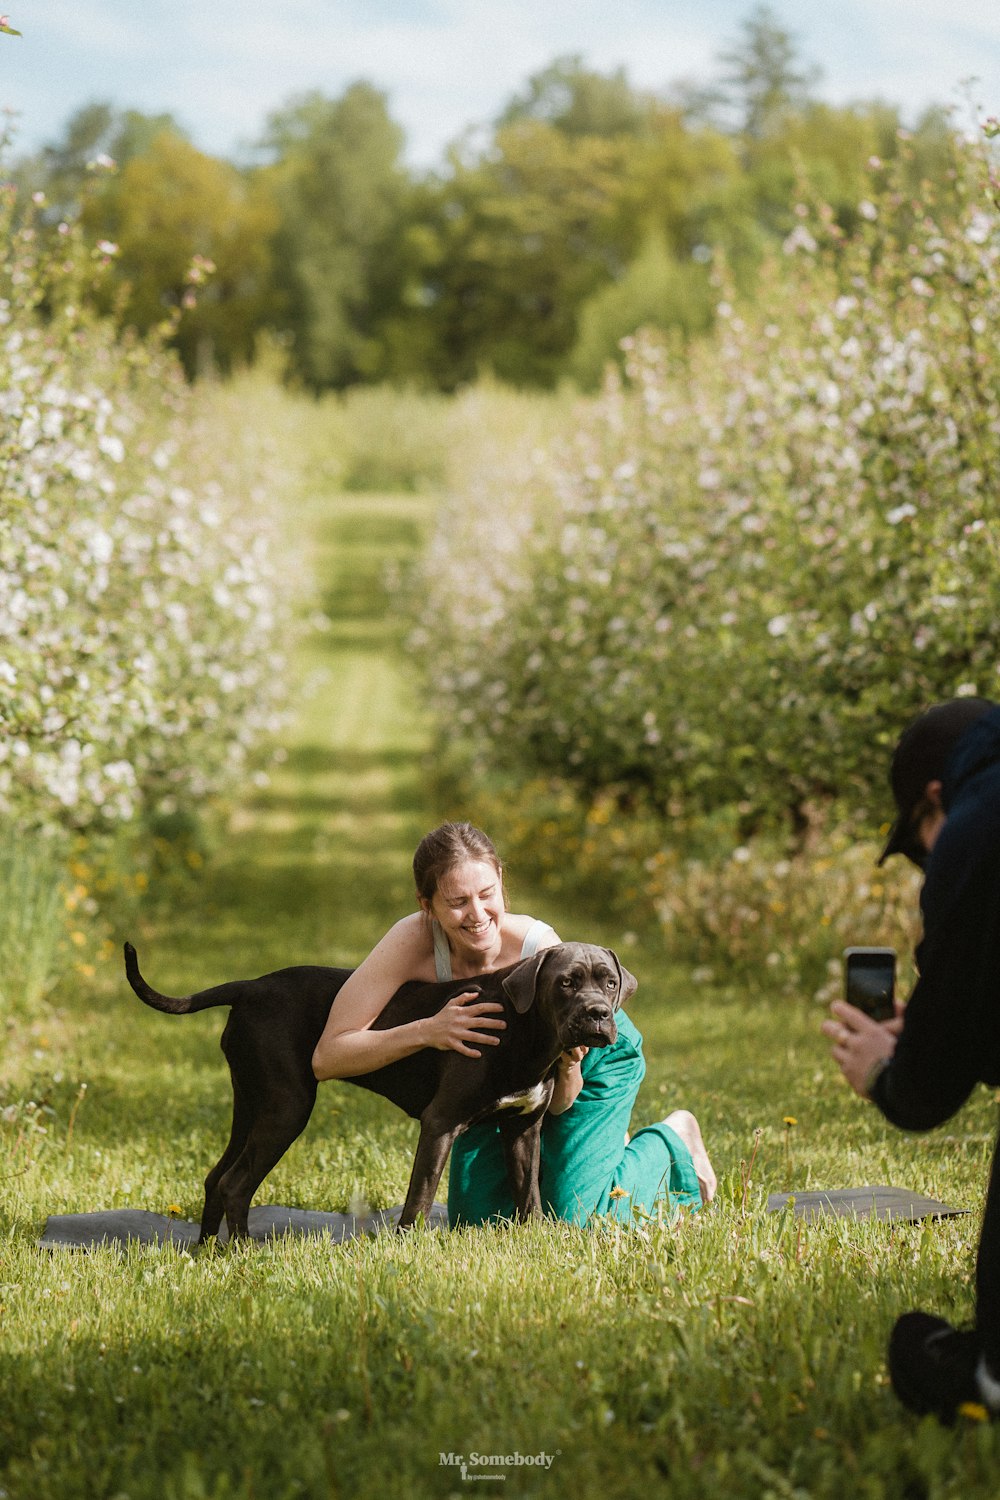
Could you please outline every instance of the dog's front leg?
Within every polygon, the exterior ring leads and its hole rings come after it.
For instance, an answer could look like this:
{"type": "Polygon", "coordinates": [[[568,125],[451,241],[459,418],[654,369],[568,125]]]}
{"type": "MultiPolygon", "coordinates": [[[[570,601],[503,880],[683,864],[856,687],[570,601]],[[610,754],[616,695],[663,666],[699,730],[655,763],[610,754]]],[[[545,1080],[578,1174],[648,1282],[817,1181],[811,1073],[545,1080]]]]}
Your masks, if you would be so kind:
{"type": "Polygon", "coordinates": [[[541,1127],[545,1111],[541,1110],[528,1115],[509,1113],[501,1116],[500,1127],[509,1184],[518,1219],[522,1221],[542,1216],[539,1177],[541,1127]]]}
{"type": "Polygon", "coordinates": [[[441,1176],[453,1143],[462,1130],[462,1125],[446,1124],[425,1114],[422,1120],[420,1133],[404,1207],[398,1225],[399,1231],[412,1227],[421,1212],[427,1222],[441,1176]]]}

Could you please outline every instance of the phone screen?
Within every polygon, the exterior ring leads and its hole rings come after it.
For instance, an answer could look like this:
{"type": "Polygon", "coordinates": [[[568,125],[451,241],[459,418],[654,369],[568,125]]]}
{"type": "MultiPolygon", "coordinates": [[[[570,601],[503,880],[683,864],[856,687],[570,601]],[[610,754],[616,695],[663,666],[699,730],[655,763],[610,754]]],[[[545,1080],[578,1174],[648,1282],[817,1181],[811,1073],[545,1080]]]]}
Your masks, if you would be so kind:
{"type": "Polygon", "coordinates": [[[891,1019],[894,1014],[895,965],[895,950],[887,948],[850,948],[845,951],[845,999],[877,1021],[891,1019]]]}

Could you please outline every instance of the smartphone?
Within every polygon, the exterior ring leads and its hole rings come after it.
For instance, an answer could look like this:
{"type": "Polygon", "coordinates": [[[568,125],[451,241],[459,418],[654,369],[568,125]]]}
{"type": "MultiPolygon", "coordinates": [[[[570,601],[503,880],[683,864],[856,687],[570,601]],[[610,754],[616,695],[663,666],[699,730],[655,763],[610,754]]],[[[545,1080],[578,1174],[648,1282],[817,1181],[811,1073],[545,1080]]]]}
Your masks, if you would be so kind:
{"type": "Polygon", "coordinates": [[[877,1021],[886,1021],[895,1015],[894,1003],[896,954],[893,948],[857,946],[844,949],[845,984],[845,1000],[877,1021]]]}

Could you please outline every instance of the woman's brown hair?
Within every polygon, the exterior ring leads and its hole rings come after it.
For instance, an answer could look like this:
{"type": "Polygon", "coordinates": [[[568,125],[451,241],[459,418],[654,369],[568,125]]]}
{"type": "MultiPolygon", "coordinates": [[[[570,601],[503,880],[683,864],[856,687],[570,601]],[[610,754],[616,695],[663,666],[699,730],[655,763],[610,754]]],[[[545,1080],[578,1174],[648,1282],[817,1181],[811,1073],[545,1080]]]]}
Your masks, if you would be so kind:
{"type": "Polygon", "coordinates": [[[417,894],[422,901],[431,902],[441,879],[450,869],[470,859],[491,865],[502,884],[503,874],[499,857],[493,843],[484,832],[468,822],[446,822],[426,835],[417,847],[413,859],[413,871],[417,894]]]}

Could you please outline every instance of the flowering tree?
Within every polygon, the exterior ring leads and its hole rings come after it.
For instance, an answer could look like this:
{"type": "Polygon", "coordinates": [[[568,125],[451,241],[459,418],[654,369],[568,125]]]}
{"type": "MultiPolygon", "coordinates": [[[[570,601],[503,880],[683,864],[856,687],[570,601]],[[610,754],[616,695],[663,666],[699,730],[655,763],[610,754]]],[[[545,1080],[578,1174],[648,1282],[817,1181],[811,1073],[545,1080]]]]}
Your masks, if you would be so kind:
{"type": "Polygon", "coordinates": [[[25,822],[83,828],[129,820],[145,809],[171,809],[216,791],[242,772],[253,745],[275,720],[275,592],[266,530],[257,509],[219,483],[220,461],[198,430],[197,397],[185,386],[176,362],[154,342],[120,343],[111,327],[87,312],[90,281],[116,251],[109,243],[90,250],[77,229],[61,223],[53,239],[41,232],[42,201],[18,221],[11,190],[0,201],[0,413],[0,810],[25,822]]]}
{"type": "Polygon", "coordinates": [[[858,207],[863,232],[845,244],[829,212],[805,206],[749,311],[721,294],[717,333],[686,356],[673,355],[650,335],[629,341],[625,384],[612,379],[598,403],[582,407],[576,431],[512,502],[484,479],[485,502],[471,511],[469,495],[445,520],[432,558],[421,640],[436,665],[431,683],[446,722],[463,724],[485,757],[568,777],[589,794],[603,786],[645,790],[658,806],[697,812],[732,804],[752,823],[788,813],[800,829],[817,803],[836,795],[859,808],[883,806],[886,750],[907,718],[936,697],[998,690],[995,608],[1000,482],[1000,362],[993,333],[1000,317],[1000,232],[979,159],[955,148],[963,208],[956,221],[938,214],[931,199],[902,214],[896,188],[873,160],[871,194],[858,207]],[[473,594],[464,581],[471,573],[485,584],[473,594]]]}

